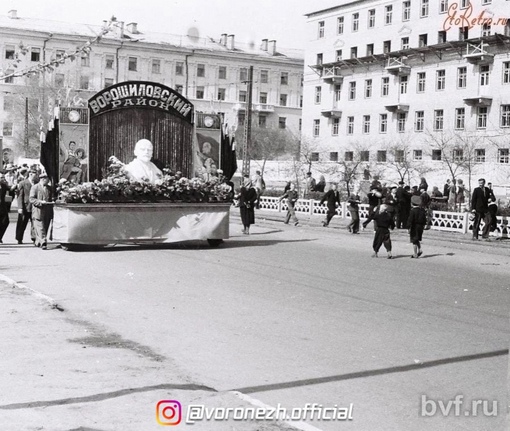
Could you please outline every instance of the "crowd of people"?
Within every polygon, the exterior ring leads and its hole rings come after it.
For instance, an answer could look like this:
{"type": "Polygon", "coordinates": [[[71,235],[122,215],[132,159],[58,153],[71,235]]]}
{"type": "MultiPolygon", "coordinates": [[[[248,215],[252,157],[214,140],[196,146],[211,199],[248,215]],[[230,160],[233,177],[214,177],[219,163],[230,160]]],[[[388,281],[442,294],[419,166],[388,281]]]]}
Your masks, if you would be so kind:
{"type": "Polygon", "coordinates": [[[0,243],[3,243],[3,237],[10,223],[9,215],[13,201],[17,203],[18,216],[16,225],[15,238],[18,244],[23,244],[26,229],[30,224],[30,236],[33,244],[46,250],[48,233],[53,214],[53,198],[48,176],[38,165],[29,166],[25,164],[21,166],[16,166],[8,163],[0,174],[0,243]]]}

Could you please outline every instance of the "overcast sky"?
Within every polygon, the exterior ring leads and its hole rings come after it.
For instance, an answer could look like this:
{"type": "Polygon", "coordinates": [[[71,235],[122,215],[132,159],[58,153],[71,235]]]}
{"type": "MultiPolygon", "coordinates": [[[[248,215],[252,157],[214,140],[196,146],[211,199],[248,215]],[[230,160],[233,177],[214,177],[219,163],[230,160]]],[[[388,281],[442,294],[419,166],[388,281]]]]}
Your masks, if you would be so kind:
{"type": "Polygon", "coordinates": [[[303,14],[340,4],[346,0],[159,0],[10,0],[1,0],[0,15],[6,15],[10,9],[16,9],[19,16],[77,23],[96,24],[100,25],[114,14],[120,22],[137,22],[140,32],[152,28],[153,31],[177,34],[187,34],[188,30],[194,27],[198,29],[200,37],[219,37],[221,33],[235,34],[238,41],[248,43],[253,42],[258,43],[265,38],[277,40],[277,44],[282,47],[302,49],[305,41],[303,30],[306,20],[303,14]]]}

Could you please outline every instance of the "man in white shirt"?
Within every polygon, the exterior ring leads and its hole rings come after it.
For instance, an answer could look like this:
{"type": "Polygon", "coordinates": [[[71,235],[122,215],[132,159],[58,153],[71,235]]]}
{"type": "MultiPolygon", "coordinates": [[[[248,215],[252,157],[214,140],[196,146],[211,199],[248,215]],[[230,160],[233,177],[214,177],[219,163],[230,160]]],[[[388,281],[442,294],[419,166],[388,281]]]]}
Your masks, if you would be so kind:
{"type": "Polygon", "coordinates": [[[136,143],[134,151],[135,159],[124,167],[125,171],[131,179],[138,181],[147,181],[151,183],[154,183],[163,176],[162,171],[153,163],[151,161],[153,153],[153,145],[148,139],[141,139],[136,143]]]}

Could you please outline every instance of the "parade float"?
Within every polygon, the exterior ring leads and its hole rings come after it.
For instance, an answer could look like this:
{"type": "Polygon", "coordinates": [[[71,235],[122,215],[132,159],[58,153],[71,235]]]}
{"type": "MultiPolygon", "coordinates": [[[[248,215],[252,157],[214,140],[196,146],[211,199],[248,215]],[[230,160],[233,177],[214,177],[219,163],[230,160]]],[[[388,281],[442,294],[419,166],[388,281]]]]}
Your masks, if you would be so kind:
{"type": "Polygon", "coordinates": [[[121,244],[157,244],[196,240],[207,240],[211,246],[216,246],[229,237],[229,213],[232,191],[215,173],[221,162],[221,119],[220,115],[195,113],[192,104],[173,89],[157,83],[141,81],[129,81],[106,88],[88,100],[88,107],[60,108],[58,126],[53,138],[59,150],[52,155],[55,168],[51,177],[57,186],[56,191],[58,198],[54,207],[53,241],[60,242],[64,249],[121,244]],[[156,178],[134,177],[125,169],[135,152],[135,146],[140,140],[152,143],[150,162],[159,173],[156,178]]]}

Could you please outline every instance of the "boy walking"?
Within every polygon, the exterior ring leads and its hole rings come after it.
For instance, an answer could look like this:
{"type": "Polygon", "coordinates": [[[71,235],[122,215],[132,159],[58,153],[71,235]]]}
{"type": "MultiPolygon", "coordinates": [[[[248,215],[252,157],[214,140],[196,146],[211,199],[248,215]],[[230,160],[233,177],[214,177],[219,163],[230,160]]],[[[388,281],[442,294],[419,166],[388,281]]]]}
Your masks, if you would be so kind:
{"type": "Polygon", "coordinates": [[[418,196],[413,196],[411,200],[411,204],[412,206],[408,221],[408,231],[410,235],[410,241],[413,245],[413,250],[414,252],[411,258],[417,258],[422,255],[421,244],[424,228],[427,222],[426,213],[425,209],[421,205],[421,198],[418,196]]]}
{"type": "Polygon", "coordinates": [[[374,237],[373,246],[374,254],[371,256],[377,258],[379,250],[383,244],[388,254],[388,259],[392,259],[392,246],[390,234],[390,229],[394,230],[395,226],[393,216],[388,211],[387,204],[381,204],[378,211],[373,214],[373,219],[376,223],[376,229],[374,237]]]}
{"type": "Polygon", "coordinates": [[[290,187],[279,199],[280,203],[283,199],[287,199],[288,210],[284,224],[288,224],[291,218],[292,218],[295,226],[299,226],[299,222],[295,214],[294,208],[295,204],[298,199],[298,194],[295,188],[295,184],[290,182],[290,187]]]}

